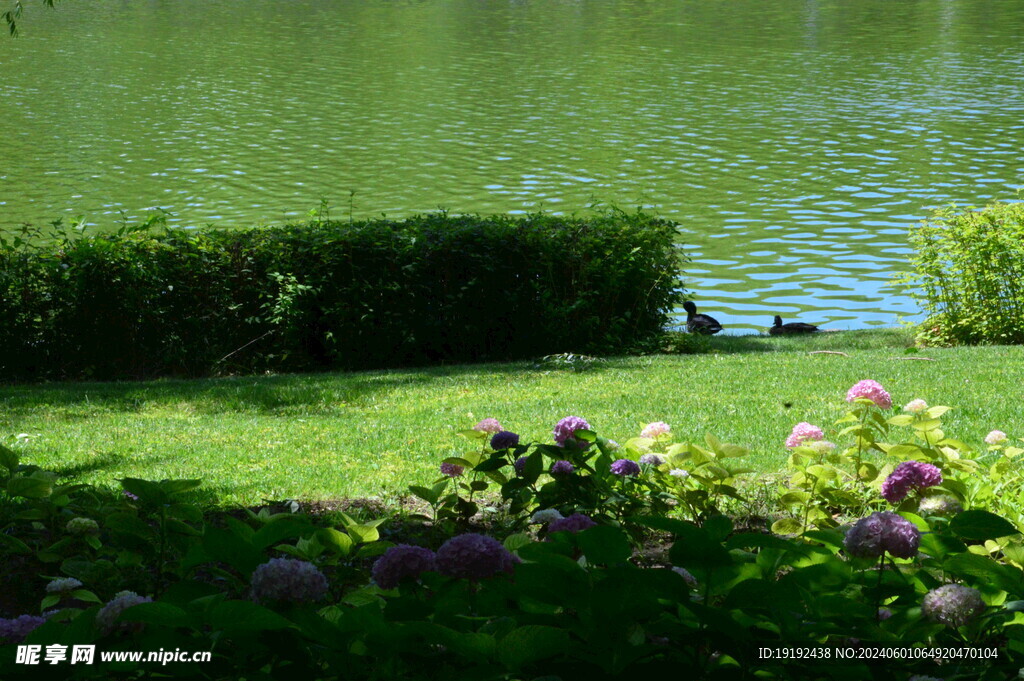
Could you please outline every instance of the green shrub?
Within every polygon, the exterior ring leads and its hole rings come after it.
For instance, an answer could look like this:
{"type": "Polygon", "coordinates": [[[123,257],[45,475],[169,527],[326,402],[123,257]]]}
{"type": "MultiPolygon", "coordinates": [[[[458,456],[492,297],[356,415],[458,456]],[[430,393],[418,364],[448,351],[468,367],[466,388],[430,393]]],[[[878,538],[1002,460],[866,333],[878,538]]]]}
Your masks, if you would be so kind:
{"type": "Polygon", "coordinates": [[[112,234],[61,236],[47,240],[0,240],[0,379],[134,378],[172,374],[189,375],[261,371],[347,369],[514,359],[564,352],[606,354],[652,347],[682,293],[675,224],[644,214],[613,210],[592,217],[423,215],[400,221],[324,222],[250,230],[211,230],[124,228],[112,234]]]}
{"type": "Polygon", "coordinates": [[[929,316],[922,326],[924,340],[945,344],[1024,344],[1024,237],[1024,204],[995,203],[981,210],[956,211],[952,208],[941,209],[930,218],[911,229],[910,241],[916,251],[910,258],[915,270],[898,280],[913,285],[910,291],[929,316]]]}

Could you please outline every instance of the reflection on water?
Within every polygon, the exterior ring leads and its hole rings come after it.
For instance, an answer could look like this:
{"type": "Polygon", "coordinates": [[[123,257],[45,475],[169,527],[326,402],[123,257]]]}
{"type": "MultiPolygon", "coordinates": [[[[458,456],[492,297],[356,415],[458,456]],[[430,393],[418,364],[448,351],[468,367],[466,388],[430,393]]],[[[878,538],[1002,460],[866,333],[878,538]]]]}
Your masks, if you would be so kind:
{"type": "Polygon", "coordinates": [[[404,215],[445,207],[457,212],[581,211],[594,202],[644,205],[680,222],[690,264],[687,283],[702,308],[732,330],[765,329],[775,314],[841,329],[886,323],[917,313],[912,301],[884,288],[893,271],[904,268],[906,227],[939,205],[1015,198],[1024,176],[1024,48],[1024,11],[1017,0],[804,1],[768,3],[757,0],[610,1],[385,0],[184,0],[141,3],[97,0],[26,12],[21,39],[0,41],[0,134],[5,141],[0,168],[0,227],[82,214],[102,226],[157,206],[171,211],[177,225],[244,225],[300,219],[325,196],[334,203],[332,216],[353,216],[404,215]]]}

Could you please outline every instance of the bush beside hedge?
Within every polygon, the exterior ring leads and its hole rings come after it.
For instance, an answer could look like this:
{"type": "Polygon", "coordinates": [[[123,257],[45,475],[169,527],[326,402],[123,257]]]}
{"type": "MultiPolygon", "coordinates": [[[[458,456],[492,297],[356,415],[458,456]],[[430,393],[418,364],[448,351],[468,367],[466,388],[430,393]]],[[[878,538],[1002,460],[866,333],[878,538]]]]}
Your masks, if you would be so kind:
{"type": "Polygon", "coordinates": [[[656,338],[682,294],[675,224],[646,214],[614,211],[592,217],[424,215],[400,221],[328,222],[244,230],[122,230],[116,233],[52,239],[33,245],[24,240],[0,241],[0,379],[140,378],[171,374],[192,376],[231,372],[376,368],[446,362],[505,360],[562,352],[607,353],[634,351],[656,338]]]}
{"type": "Polygon", "coordinates": [[[1024,276],[1024,203],[1009,204],[995,203],[981,210],[956,211],[954,207],[939,210],[928,220],[911,229],[910,240],[916,251],[910,258],[915,271],[904,276],[900,281],[917,285],[911,292],[929,316],[922,326],[925,340],[943,344],[1024,344],[1024,288],[1020,285],[1024,276]]]}

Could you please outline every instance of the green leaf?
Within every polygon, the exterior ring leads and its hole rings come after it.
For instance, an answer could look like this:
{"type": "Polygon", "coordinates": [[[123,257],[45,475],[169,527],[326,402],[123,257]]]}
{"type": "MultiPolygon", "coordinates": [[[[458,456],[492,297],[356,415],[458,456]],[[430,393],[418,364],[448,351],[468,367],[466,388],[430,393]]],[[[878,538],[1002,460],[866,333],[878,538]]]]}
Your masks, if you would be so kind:
{"type": "Polygon", "coordinates": [[[518,533],[509,536],[504,540],[503,544],[506,549],[512,552],[516,551],[523,547],[532,543],[532,539],[528,533],[518,533]]]}
{"type": "Polygon", "coordinates": [[[241,631],[257,631],[285,629],[294,626],[287,619],[268,609],[254,603],[246,601],[224,601],[212,607],[209,613],[209,623],[214,630],[241,631]]]}
{"type": "Polygon", "coordinates": [[[732,521],[726,515],[716,515],[707,519],[703,524],[703,528],[709,533],[713,540],[720,542],[724,541],[732,531],[733,527],[732,521]]]}
{"type": "Polygon", "coordinates": [[[950,529],[960,537],[967,540],[982,541],[1016,534],[1020,532],[1007,520],[995,514],[981,510],[969,510],[961,513],[952,519],[950,523],[950,529]]]}
{"type": "Polygon", "coordinates": [[[333,528],[321,528],[316,535],[320,542],[326,547],[344,557],[349,555],[353,546],[352,540],[348,535],[333,528]]]}
{"type": "Polygon", "coordinates": [[[886,421],[891,425],[896,426],[906,426],[911,424],[914,419],[913,415],[907,414],[899,414],[901,415],[893,416],[886,421]]]}
{"type": "Polygon", "coordinates": [[[577,534],[576,539],[588,562],[598,564],[614,564],[628,560],[632,552],[629,542],[624,532],[618,528],[604,525],[587,529],[577,534]]]}
{"type": "Polygon", "coordinates": [[[45,498],[51,494],[53,486],[52,480],[46,477],[24,476],[19,475],[11,478],[8,482],[7,488],[8,492],[11,496],[19,496],[27,498],[45,498]]]}
{"type": "Polygon", "coordinates": [[[475,471],[480,472],[488,472],[497,470],[509,464],[503,455],[497,455],[483,461],[474,468],[475,471]]]}
{"type": "Polygon", "coordinates": [[[133,606],[125,610],[120,617],[121,621],[141,622],[170,627],[189,627],[189,617],[184,609],[164,602],[147,602],[133,606]]]}
{"type": "Polygon", "coordinates": [[[246,578],[261,563],[265,561],[262,551],[252,545],[233,532],[215,527],[207,526],[203,538],[202,545],[207,555],[213,559],[226,563],[240,571],[246,578]]]}
{"type": "Polygon", "coordinates": [[[0,445],[0,465],[8,469],[13,474],[19,463],[19,458],[16,452],[9,448],[3,445],[0,445]]]}
{"type": "Polygon", "coordinates": [[[447,484],[446,481],[438,492],[436,489],[427,489],[426,487],[415,485],[410,485],[408,489],[416,496],[433,506],[437,503],[447,484]]]}
{"type": "Polygon", "coordinates": [[[799,534],[803,530],[803,526],[801,522],[793,518],[783,518],[774,522],[771,527],[772,533],[779,535],[799,534]]]}
{"type": "Polygon", "coordinates": [[[70,593],[70,597],[76,599],[86,602],[97,603],[102,603],[101,599],[91,591],[86,589],[76,589],[70,593]]]}
{"type": "Polygon", "coordinates": [[[313,529],[309,521],[305,516],[297,515],[282,515],[267,523],[256,532],[250,540],[253,546],[263,549],[282,541],[299,538],[311,533],[313,529]]]}
{"type": "Polygon", "coordinates": [[[780,503],[784,505],[802,505],[808,502],[811,497],[810,493],[802,491],[790,491],[780,497],[780,503]]]}
{"type": "Polygon", "coordinates": [[[498,656],[504,666],[515,669],[531,663],[564,653],[569,646],[569,633],[565,629],[540,625],[529,625],[514,629],[499,642],[498,656]]]}
{"type": "Polygon", "coordinates": [[[202,481],[198,479],[183,479],[179,480],[164,480],[158,483],[161,488],[167,495],[172,496],[196,489],[201,486],[202,481]]]}
{"type": "Polygon", "coordinates": [[[679,538],[674,542],[670,550],[670,559],[674,565],[682,567],[698,567],[708,569],[731,565],[732,559],[727,549],[717,542],[707,530],[694,526],[690,526],[677,533],[679,538]]]}
{"type": "Polygon", "coordinates": [[[364,524],[355,524],[346,526],[346,530],[356,543],[367,543],[377,541],[380,535],[376,527],[377,523],[368,523],[364,524]]]}
{"type": "Polygon", "coordinates": [[[9,551],[16,553],[29,554],[33,553],[33,550],[26,544],[15,536],[0,532],[0,545],[5,545],[9,551]]]}
{"type": "Polygon", "coordinates": [[[140,502],[156,506],[161,506],[169,503],[170,499],[167,492],[163,489],[159,483],[133,478],[125,478],[120,480],[124,490],[138,497],[140,502]]]}

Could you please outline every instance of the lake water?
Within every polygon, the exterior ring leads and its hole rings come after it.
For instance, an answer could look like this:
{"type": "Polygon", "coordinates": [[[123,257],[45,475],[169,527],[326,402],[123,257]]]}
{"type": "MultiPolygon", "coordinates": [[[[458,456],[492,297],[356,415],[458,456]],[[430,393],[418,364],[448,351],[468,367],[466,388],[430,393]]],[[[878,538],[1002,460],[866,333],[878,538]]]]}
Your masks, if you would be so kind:
{"type": "Polygon", "coordinates": [[[1024,175],[1024,2],[1007,0],[66,0],[51,11],[27,2],[20,39],[0,38],[0,229],[80,215],[104,228],[158,206],[171,212],[171,224],[238,226],[300,219],[326,197],[333,217],[404,216],[443,207],[455,212],[583,211],[592,203],[645,206],[681,223],[690,264],[687,283],[700,307],[734,331],[762,330],[775,314],[843,329],[889,324],[918,312],[912,301],[885,287],[893,273],[904,268],[907,227],[943,204],[981,205],[992,199],[1016,200],[1024,175]]]}

